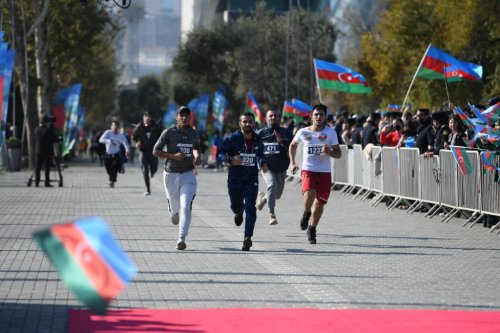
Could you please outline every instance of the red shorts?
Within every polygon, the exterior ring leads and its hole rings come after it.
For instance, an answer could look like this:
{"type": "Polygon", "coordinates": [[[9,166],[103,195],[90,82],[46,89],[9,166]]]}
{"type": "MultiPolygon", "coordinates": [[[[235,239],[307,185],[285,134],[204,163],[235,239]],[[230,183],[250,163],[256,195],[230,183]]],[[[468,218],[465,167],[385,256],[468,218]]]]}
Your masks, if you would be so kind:
{"type": "Polygon", "coordinates": [[[316,200],[323,204],[326,204],[330,195],[332,182],[331,181],[331,173],[327,172],[314,172],[306,170],[301,170],[302,188],[302,193],[311,190],[316,190],[316,200]]]}

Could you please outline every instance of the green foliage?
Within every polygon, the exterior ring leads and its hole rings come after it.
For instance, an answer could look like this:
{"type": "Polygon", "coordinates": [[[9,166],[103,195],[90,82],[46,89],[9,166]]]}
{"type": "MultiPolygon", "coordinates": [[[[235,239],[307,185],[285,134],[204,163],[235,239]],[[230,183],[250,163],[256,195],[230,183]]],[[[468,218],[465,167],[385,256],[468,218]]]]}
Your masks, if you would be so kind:
{"type": "Polygon", "coordinates": [[[290,22],[291,30],[289,52],[290,69],[288,82],[289,88],[288,96],[285,96],[285,55],[287,35],[287,15],[279,15],[267,9],[261,2],[252,15],[240,18],[225,25],[219,25],[211,29],[197,28],[188,34],[186,40],[181,46],[173,62],[172,72],[168,75],[174,99],[178,104],[186,104],[191,99],[202,93],[214,93],[222,82],[230,88],[227,95],[234,120],[243,109],[247,92],[252,91],[263,109],[272,108],[280,110],[286,97],[309,101],[313,93],[312,59],[309,50],[309,43],[312,43],[312,56],[329,60],[335,60],[332,51],[336,34],[333,26],[326,17],[295,9],[291,11],[290,22]]]}
{"type": "Polygon", "coordinates": [[[148,75],[140,78],[138,84],[137,91],[137,95],[138,103],[140,108],[139,112],[149,111],[153,116],[154,119],[162,118],[161,117],[163,113],[163,108],[166,102],[163,96],[160,81],[156,75],[148,75]]]}
{"type": "Polygon", "coordinates": [[[20,149],[22,145],[22,143],[20,139],[15,136],[10,136],[7,140],[6,142],[7,148],[14,149],[20,149]]]}
{"type": "Polygon", "coordinates": [[[97,2],[87,1],[83,6],[81,2],[69,0],[54,0],[50,2],[49,14],[45,26],[47,30],[48,62],[51,74],[51,85],[50,90],[52,97],[61,89],[78,82],[83,86],[80,104],[86,107],[87,111],[86,116],[88,124],[100,124],[105,121],[105,117],[114,109],[116,97],[115,79],[116,75],[115,65],[114,38],[117,30],[108,14],[104,11],[98,11],[97,2]]]}
{"type": "Polygon", "coordinates": [[[118,98],[118,114],[121,121],[128,126],[128,124],[136,123],[142,119],[141,114],[141,110],[139,106],[138,98],[138,94],[136,89],[128,89],[120,91],[118,98]]]}
{"type": "MultiPolygon", "coordinates": [[[[500,29],[497,24],[500,2],[496,1],[467,0],[459,2],[452,0],[424,0],[420,1],[404,0],[392,0],[389,7],[383,14],[376,28],[362,37],[360,67],[365,69],[366,75],[374,90],[373,99],[378,99],[381,105],[402,102],[415,72],[429,43],[464,61],[481,64],[484,72],[482,82],[460,82],[448,84],[451,102],[461,105],[469,101],[474,103],[483,102],[492,95],[500,93],[500,79],[498,75],[500,63],[500,29]]],[[[444,81],[440,80],[432,81],[417,78],[410,94],[410,100],[418,107],[440,108],[447,99],[444,81]]]]}

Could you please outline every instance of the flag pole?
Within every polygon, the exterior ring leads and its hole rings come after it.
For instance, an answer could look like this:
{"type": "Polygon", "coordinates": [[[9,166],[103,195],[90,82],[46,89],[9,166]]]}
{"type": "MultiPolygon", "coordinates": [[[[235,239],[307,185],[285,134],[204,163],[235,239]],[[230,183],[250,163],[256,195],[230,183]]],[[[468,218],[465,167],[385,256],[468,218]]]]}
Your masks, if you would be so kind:
{"type": "Polygon", "coordinates": [[[314,68],[316,81],[317,85],[319,100],[320,103],[323,103],[321,95],[321,89],[319,85],[318,74],[317,70],[316,65],[315,59],[313,59],[314,68]]]}
{"type": "Polygon", "coordinates": [[[447,66],[443,65],[444,73],[444,79],[446,92],[448,100],[448,106],[451,103],[449,94],[447,82],[446,67],[447,66]]]}
{"type": "Polygon", "coordinates": [[[428,47],[425,52],[417,69],[410,84],[409,88],[404,99],[401,109],[404,110],[409,94],[417,75],[423,64],[425,58],[431,46],[431,44],[429,44],[428,47]]]}

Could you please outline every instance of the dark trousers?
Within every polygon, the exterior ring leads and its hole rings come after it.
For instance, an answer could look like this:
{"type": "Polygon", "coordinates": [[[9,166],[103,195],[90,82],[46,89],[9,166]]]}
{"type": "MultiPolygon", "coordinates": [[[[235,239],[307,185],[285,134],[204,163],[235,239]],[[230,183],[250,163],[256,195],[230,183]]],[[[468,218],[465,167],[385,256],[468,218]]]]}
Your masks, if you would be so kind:
{"type": "Polygon", "coordinates": [[[147,190],[148,191],[150,191],[150,173],[152,178],[157,171],[158,167],[158,158],[154,156],[153,156],[151,152],[142,152],[141,155],[141,165],[143,176],[147,190]]]}
{"type": "Polygon", "coordinates": [[[112,182],[116,182],[117,180],[117,175],[118,173],[121,169],[121,160],[118,152],[117,154],[110,155],[106,154],[104,162],[106,170],[109,176],[109,181],[112,182]]]}
{"type": "Polygon", "coordinates": [[[36,161],[35,178],[35,185],[38,186],[40,181],[40,173],[43,166],[45,166],[45,185],[48,185],[50,182],[50,171],[52,160],[52,155],[49,153],[39,153],[38,152],[36,161]]]}
{"type": "Polygon", "coordinates": [[[258,180],[246,181],[242,182],[236,179],[232,181],[228,181],[228,192],[230,197],[231,209],[235,214],[245,212],[245,236],[253,236],[253,233],[256,220],[256,200],[258,192],[258,180]]]}

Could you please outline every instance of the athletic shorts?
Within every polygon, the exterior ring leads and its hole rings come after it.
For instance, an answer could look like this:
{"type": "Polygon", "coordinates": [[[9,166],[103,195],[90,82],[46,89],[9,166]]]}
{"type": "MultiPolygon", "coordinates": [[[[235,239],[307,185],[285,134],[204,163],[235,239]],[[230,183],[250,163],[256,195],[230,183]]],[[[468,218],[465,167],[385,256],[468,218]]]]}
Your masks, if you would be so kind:
{"type": "Polygon", "coordinates": [[[326,204],[328,200],[331,190],[331,172],[314,172],[306,170],[301,170],[302,188],[302,193],[311,190],[316,190],[316,200],[322,204],[326,204]]]}

